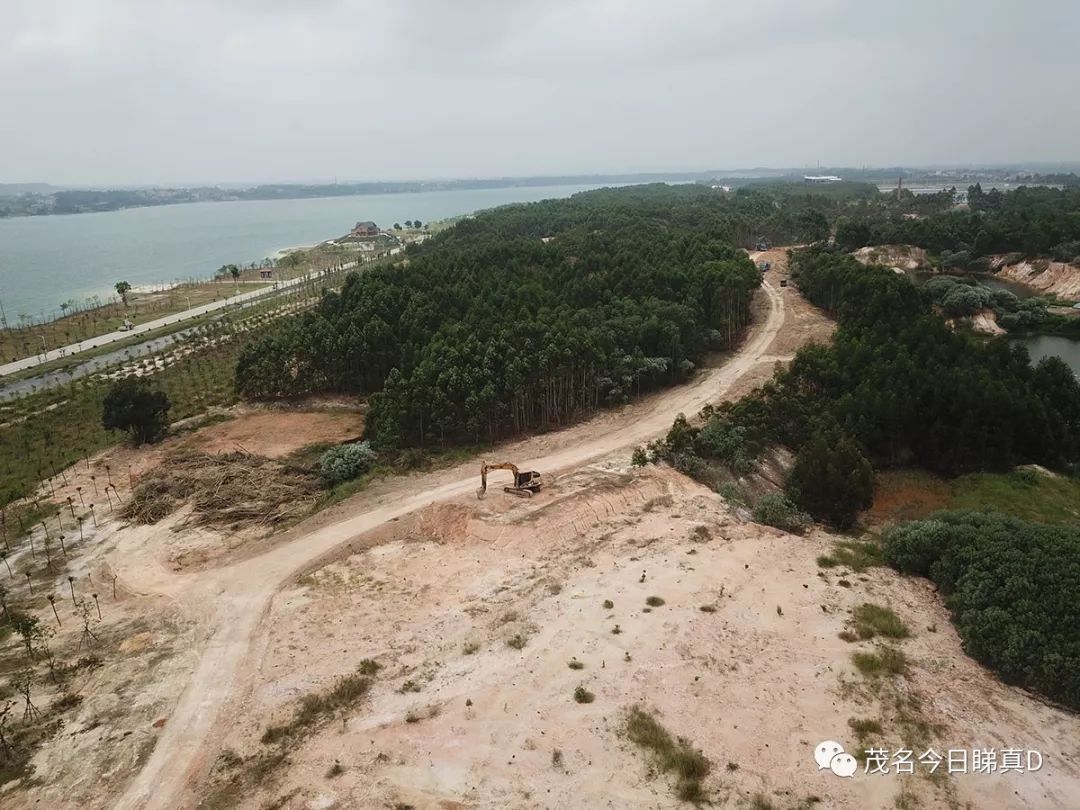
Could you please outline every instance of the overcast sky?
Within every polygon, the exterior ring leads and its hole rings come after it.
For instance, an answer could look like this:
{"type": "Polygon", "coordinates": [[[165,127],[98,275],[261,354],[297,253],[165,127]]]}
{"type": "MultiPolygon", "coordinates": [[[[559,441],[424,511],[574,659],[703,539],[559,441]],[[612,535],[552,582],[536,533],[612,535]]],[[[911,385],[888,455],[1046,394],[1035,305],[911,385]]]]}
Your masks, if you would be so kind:
{"type": "Polygon", "coordinates": [[[614,0],[392,0],[129,0],[0,0],[0,182],[124,184],[292,180],[361,180],[674,170],[771,166],[938,164],[1076,160],[1080,117],[1080,3],[1075,0],[614,0]]]}

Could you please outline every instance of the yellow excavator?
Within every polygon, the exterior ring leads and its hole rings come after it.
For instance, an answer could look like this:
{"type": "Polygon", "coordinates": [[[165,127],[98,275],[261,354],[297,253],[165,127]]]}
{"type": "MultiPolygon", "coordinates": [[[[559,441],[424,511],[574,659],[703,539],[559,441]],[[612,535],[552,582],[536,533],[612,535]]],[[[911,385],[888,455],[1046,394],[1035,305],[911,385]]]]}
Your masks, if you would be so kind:
{"type": "Polygon", "coordinates": [[[542,483],[542,478],[540,473],[536,471],[520,471],[517,466],[509,462],[483,463],[481,469],[481,486],[477,491],[477,498],[483,498],[487,488],[487,475],[490,470],[510,470],[514,477],[514,484],[503,488],[504,492],[522,497],[530,497],[541,489],[542,483]]]}

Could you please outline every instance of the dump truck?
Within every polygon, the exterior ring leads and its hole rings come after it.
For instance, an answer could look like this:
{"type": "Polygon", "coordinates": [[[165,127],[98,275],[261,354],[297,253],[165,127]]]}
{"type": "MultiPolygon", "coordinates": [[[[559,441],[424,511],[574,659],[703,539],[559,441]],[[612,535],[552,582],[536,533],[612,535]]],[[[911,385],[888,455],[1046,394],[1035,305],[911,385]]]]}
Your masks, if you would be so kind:
{"type": "Polygon", "coordinates": [[[483,463],[481,469],[481,485],[477,492],[477,498],[483,498],[487,489],[487,473],[494,470],[509,470],[513,476],[513,484],[502,488],[504,492],[521,497],[530,497],[541,489],[542,483],[542,475],[536,471],[521,471],[515,464],[508,462],[483,463]]]}

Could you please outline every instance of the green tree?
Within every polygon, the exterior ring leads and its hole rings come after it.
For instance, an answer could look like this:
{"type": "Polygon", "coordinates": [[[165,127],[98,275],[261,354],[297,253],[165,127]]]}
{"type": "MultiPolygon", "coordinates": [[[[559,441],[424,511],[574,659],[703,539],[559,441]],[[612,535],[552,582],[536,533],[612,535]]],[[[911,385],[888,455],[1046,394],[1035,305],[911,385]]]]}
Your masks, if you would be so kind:
{"type": "Polygon", "coordinates": [[[128,300],[127,296],[133,287],[128,281],[120,281],[115,284],[115,289],[118,295],[120,296],[125,307],[128,305],[128,300]]]}
{"type": "Polygon", "coordinates": [[[161,440],[168,428],[168,412],[171,406],[169,399],[163,391],[153,388],[147,380],[135,377],[126,377],[114,383],[104,398],[102,410],[102,424],[105,430],[122,430],[128,432],[136,445],[161,440]]]}
{"type": "Polygon", "coordinates": [[[817,433],[800,451],[788,478],[787,487],[793,501],[813,516],[841,530],[851,528],[859,512],[871,504],[873,493],[873,468],[850,435],[822,431],[817,433]]]}

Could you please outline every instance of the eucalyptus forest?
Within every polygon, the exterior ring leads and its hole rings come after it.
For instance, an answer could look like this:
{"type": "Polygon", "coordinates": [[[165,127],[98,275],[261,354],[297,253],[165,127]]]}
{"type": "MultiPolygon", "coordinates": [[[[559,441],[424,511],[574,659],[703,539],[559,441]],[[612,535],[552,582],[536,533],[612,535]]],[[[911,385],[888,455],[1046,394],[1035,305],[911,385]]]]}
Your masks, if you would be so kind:
{"type": "Polygon", "coordinates": [[[453,441],[489,441],[528,430],[556,428],[602,407],[625,402],[633,395],[686,379],[707,351],[731,348],[748,322],[750,301],[761,275],[738,246],[761,237],[787,241],[812,240],[826,236],[829,222],[820,207],[833,204],[823,198],[791,199],[782,207],[768,193],[748,192],[726,197],[701,187],[651,186],[583,193],[570,199],[501,208],[462,221],[426,245],[410,251],[406,263],[350,276],[340,292],[328,292],[316,309],[286,321],[246,346],[237,365],[237,390],[249,397],[278,397],[325,391],[372,394],[367,431],[380,447],[453,441]]]}

